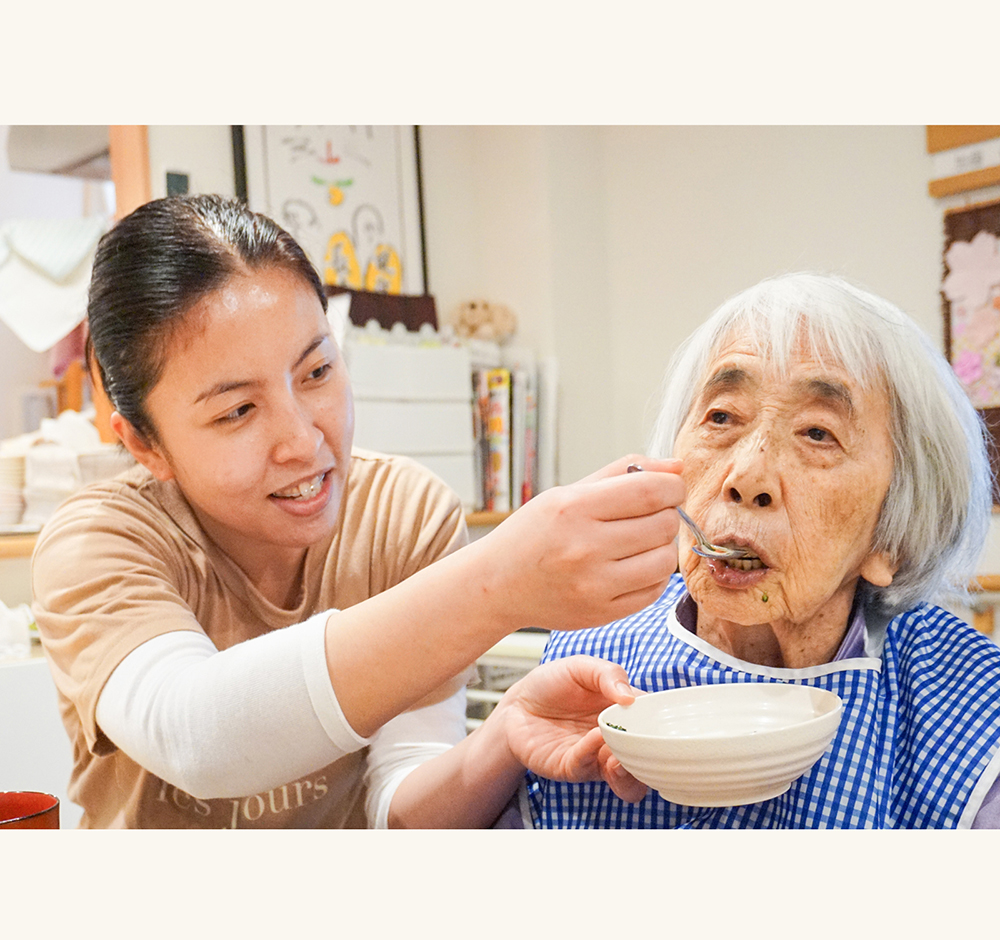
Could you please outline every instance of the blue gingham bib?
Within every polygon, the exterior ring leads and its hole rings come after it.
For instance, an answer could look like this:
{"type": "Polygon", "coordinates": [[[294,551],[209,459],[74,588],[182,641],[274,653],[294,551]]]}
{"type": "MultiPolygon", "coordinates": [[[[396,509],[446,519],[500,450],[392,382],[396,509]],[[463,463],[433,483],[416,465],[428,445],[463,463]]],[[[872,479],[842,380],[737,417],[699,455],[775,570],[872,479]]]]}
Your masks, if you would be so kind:
{"type": "Polygon", "coordinates": [[[920,605],[888,622],[880,657],[847,659],[801,670],[757,666],[726,655],[683,627],[674,612],[686,588],[677,574],[660,599],[643,611],[603,628],[552,634],[542,662],[583,652],[622,664],[634,686],[650,692],[698,684],[734,682],[788,682],[832,690],[845,702],[839,730],[825,755],[783,794],[766,801],[738,807],[704,808],[673,805],[651,789],[640,803],[630,804],[618,799],[605,783],[564,784],[528,774],[528,797],[535,828],[968,828],[1000,768],[1000,647],[946,611],[930,605],[920,605]]]}

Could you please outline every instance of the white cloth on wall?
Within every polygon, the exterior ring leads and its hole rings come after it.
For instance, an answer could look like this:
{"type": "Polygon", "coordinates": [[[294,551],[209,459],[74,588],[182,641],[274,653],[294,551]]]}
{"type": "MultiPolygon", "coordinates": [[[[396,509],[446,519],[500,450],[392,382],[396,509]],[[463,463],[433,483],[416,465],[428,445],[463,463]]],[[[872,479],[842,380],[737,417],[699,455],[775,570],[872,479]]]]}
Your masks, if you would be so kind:
{"type": "Polygon", "coordinates": [[[94,252],[107,223],[100,217],[58,220],[17,220],[0,223],[0,318],[32,351],[41,352],[49,349],[73,330],[85,318],[88,289],[94,252]]]}

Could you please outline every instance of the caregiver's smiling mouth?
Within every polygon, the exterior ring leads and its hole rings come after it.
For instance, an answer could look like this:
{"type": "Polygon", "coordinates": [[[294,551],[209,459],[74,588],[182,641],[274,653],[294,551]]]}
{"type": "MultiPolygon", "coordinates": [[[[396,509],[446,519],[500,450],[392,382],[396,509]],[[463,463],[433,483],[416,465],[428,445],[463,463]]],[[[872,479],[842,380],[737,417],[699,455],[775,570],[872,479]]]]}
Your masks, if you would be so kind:
{"type": "Polygon", "coordinates": [[[321,492],[328,472],[324,472],[285,489],[271,493],[271,497],[280,500],[307,500],[313,498],[321,492]]]}

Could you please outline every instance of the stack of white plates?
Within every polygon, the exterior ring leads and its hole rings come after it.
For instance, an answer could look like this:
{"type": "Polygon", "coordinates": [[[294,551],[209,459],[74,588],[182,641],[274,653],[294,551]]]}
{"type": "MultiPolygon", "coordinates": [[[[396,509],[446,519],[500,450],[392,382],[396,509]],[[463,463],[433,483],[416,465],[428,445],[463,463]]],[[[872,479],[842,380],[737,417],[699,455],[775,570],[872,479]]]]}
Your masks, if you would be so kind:
{"type": "Polygon", "coordinates": [[[25,476],[25,458],[21,455],[0,455],[0,525],[15,525],[21,522],[24,507],[23,498],[23,492],[25,476]]]}
{"type": "Polygon", "coordinates": [[[118,475],[135,464],[134,458],[123,448],[110,444],[103,444],[79,453],[66,446],[46,441],[28,449],[25,465],[24,506],[21,521],[32,526],[42,526],[65,500],[82,486],[118,475]]]}
{"type": "Polygon", "coordinates": [[[107,444],[102,444],[99,449],[79,453],[77,458],[79,477],[82,486],[100,480],[112,478],[135,465],[135,461],[129,452],[119,445],[107,444]]]}
{"type": "Polygon", "coordinates": [[[63,501],[80,487],[79,471],[76,453],[70,447],[52,442],[42,442],[30,447],[26,454],[23,522],[38,526],[43,525],[63,501]]]}

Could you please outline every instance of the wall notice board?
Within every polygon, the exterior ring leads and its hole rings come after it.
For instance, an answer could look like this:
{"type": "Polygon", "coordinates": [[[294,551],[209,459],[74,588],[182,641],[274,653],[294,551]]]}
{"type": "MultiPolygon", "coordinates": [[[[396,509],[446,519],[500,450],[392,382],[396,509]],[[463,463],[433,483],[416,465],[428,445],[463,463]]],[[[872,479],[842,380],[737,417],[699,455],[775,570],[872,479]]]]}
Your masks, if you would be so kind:
{"type": "Polygon", "coordinates": [[[989,202],[946,212],[945,219],[944,273],[942,294],[947,355],[957,376],[988,427],[992,441],[991,458],[998,483],[994,488],[994,504],[1000,503],[1000,364],[1000,202],[989,202]]]}
{"type": "Polygon", "coordinates": [[[422,294],[426,292],[418,129],[413,126],[307,126],[249,125],[242,128],[248,206],[273,218],[295,237],[328,285],[390,294],[422,294]]]}

